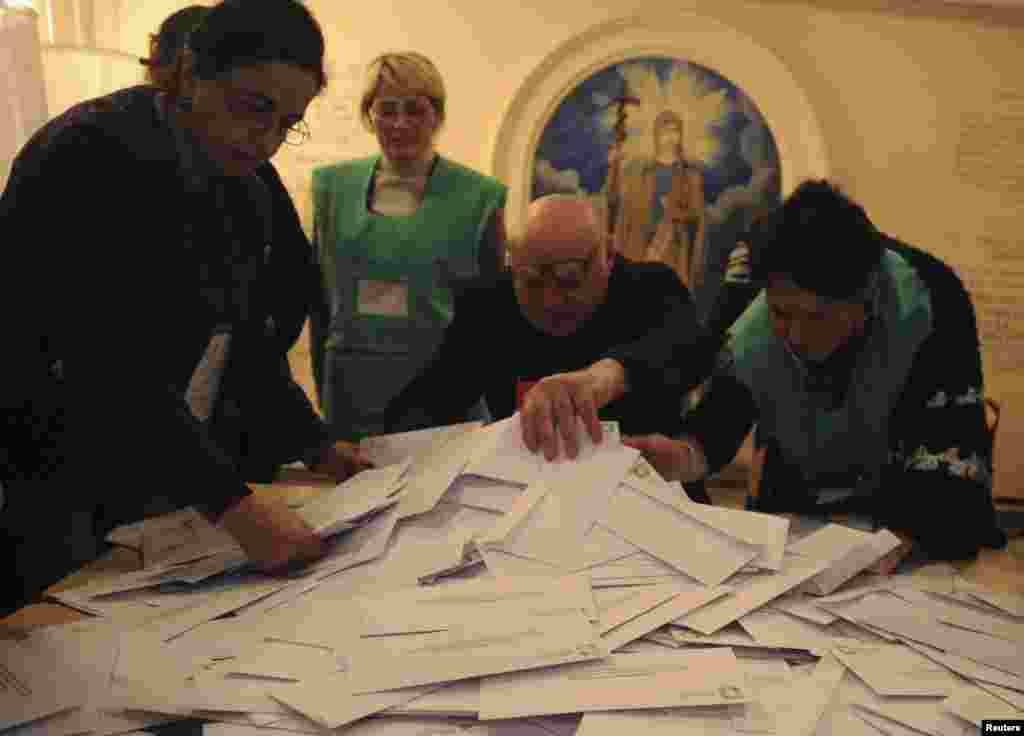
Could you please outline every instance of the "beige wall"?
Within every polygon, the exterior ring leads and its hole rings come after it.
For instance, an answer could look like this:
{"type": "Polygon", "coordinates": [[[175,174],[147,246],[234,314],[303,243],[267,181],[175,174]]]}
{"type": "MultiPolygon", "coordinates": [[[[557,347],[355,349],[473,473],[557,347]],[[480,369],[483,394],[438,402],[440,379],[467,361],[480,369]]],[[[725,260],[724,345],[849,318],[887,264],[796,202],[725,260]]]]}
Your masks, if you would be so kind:
{"type": "MultiPolygon", "coordinates": [[[[813,112],[820,140],[804,141],[791,123],[773,132],[791,146],[821,145],[820,167],[861,201],[882,229],[950,260],[979,291],[1017,289],[1016,285],[984,285],[979,269],[1013,270],[1007,261],[1024,247],[1024,191],[1012,194],[967,183],[955,172],[964,116],[990,111],[995,94],[1009,90],[1024,94],[1020,73],[1024,63],[1024,10],[955,9],[940,3],[910,3],[904,12],[895,4],[830,0],[826,6],[784,2],[745,3],[734,0],[558,0],[522,0],[498,5],[468,0],[428,3],[407,0],[382,0],[357,4],[310,0],[309,5],[324,25],[333,77],[331,93],[310,114],[314,140],[302,151],[285,150],[277,160],[304,216],[308,221],[308,169],[316,163],[373,151],[373,140],[352,121],[351,102],[359,87],[358,68],[381,50],[411,48],[427,54],[439,65],[449,89],[449,121],[439,147],[455,159],[489,172],[495,163],[494,145],[528,77],[535,80],[546,64],[571,56],[574,44],[586,44],[592,30],[619,18],[653,13],[694,15],[732,29],[761,53],[769,53],[789,75],[788,85],[803,95],[813,112]]],[[[96,0],[112,9],[107,21],[95,21],[97,43],[135,54],[143,52],[146,36],[166,14],[184,3],[152,0],[143,3],[96,0]]],[[[1024,435],[1024,358],[1014,366],[987,358],[990,391],[1005,403],[1004,438],[1024,435]]],[[[998,485],[1007,490],[1024,461],[1002,452],[998,485]]],[[[771,90],[747,90],[761,107],[771,90]]],[[[513,180],[512,208],[526,195],[513,180]]],[[[721,68],[742,66],[742,59],[721,60],[721,68]]],[[[1012,325],[989,329],[1012,332],[1012,325]]]]}

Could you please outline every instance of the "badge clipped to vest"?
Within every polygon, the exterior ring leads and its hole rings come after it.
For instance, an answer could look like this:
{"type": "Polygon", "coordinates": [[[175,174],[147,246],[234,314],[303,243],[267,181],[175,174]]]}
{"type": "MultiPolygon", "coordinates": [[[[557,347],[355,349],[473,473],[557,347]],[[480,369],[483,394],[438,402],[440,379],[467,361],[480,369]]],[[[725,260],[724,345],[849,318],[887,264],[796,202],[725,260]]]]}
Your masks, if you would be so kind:
{"type": "Polygon", "coordinates": [[[357,283],[357,311],[359,315],[404,318],[409,317],[409,287],[407,282],[360,279],[357,283]]]}

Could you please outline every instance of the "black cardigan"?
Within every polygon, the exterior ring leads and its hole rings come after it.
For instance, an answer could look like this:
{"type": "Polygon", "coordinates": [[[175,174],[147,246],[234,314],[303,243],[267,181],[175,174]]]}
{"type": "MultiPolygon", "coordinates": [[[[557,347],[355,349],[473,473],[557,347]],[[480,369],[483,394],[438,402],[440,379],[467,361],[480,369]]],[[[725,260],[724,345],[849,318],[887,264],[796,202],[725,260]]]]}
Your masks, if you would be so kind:
{"type": "Polygon", "coordinates": [[[262,258],[266,234],[239,182],[227,182],[227,205],[257,266],[244,273],[253,296],[248,317],[236,323],[220,395],[246,423],[224,431],[223,400],[215,410],[214,431],[194,420],[182,397],[218,319],[200,292],[200,271],[224,256],[223,217],[211,199],[189,194],[180,175],[173,136],[156,112],[154,88],[136,87],[78,105],[40,130],[19,154],[0,202],[0,267],[5,369],[0,388],[3,439],[0,472],[10,503],[17,505],[18,490],[52,478],[57,487],[81,489],[62,501],[89,508],[133,496],[163,494],[182,506],[195,504],[214,514],[247,493],[242,470],[292,460],[328,439],[321,421],[287,369],[286,355],[318,293],[310,249],[290,200],[271,164],[258,172],[270,195],[273,229],[269,260],[262,258]],[[184,247],[183,222],[195,223],[194,248],[184,247]]]}

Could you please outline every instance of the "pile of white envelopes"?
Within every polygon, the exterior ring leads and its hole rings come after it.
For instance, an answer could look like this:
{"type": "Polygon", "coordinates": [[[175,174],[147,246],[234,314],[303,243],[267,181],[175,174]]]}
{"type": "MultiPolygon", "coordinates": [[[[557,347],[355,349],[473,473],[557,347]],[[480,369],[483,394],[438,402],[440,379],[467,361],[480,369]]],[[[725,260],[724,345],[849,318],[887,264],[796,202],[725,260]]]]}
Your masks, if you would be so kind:
{"type": "Polygon", "coordinates": [[[254,573],[231,538],[190,509],[115,530],[110,540],[141,550],[144,566],[139,572],[103,574],[53,597],[94,617],[71,625],[41,629],[24,639],[0,640],[0,730],[13,734],[108,736],[184,718],[205,718],[204,731],[221,736],[282,736],[287,733],[422,736],[452,733],[474,736],[687,734],[834,734],[958,736],[977,732],[982,720],[1024,718],[1024,597],[969,585],[945,564],[884,578],[868,571],[900,543],[888,530],[870,532],[833,524],[792,524],[788,518],[692,503],[678,483],[668,483],[606,423],[601,444],[585,441],[578,458],[548,463],[522,446],[518,416],[484,427],[476,423],[372,438],[363,447],[378,466],[318,495],[297,510],[329,541],[330,555],[290,579],[254,573]]]}

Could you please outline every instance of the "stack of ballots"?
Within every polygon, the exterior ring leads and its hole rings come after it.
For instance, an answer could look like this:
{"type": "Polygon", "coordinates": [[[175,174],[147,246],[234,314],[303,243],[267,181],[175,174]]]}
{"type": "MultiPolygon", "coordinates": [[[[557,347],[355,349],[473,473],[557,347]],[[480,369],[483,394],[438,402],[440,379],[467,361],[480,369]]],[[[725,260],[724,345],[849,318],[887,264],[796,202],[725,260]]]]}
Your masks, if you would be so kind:
{"type": "Polygon", "coordinates": [[[473,423],[368,439],[364,448],[377,467],[315,497],[299,510],[331,543],[328,557],[286,580],[252,573],[232,540],[189,509],[114,531],[113,540],[142,549],[145,569],[98,579],[55,597],[94,617],[0,643],[0,731],[51,736],[110,736],[174,720],[201,719],[210,736],[283,736],[290,733],[376,735],[609,736],[613,734],[956,735],[976,732],[982,719],[1024,719],[1024,597],[977,588],[940,564],[911,575],[877,576],[869,570],[900,543],[886,530],[867,532],[835,524],[799,525],[787,518],[693,503],[679,484],[666,481],[606,423],[603,443],[585,443],[577,459],[546,462],[522,446],[518,416],[486,426],[473,423]]]}

